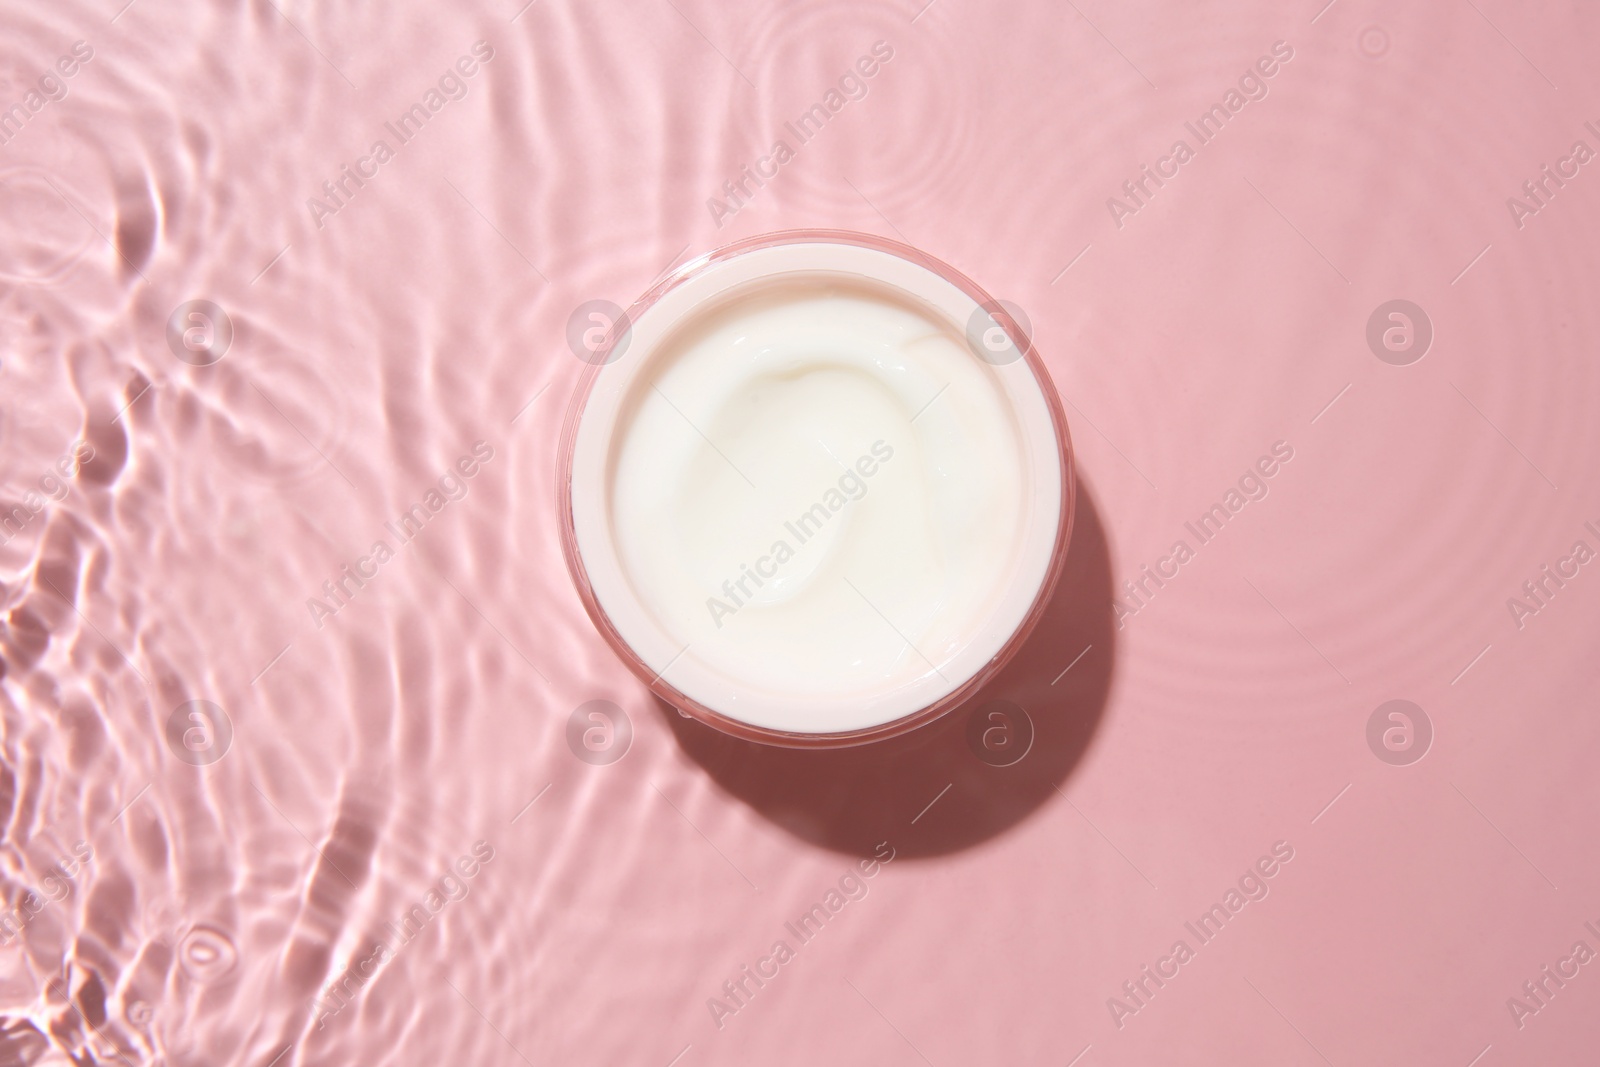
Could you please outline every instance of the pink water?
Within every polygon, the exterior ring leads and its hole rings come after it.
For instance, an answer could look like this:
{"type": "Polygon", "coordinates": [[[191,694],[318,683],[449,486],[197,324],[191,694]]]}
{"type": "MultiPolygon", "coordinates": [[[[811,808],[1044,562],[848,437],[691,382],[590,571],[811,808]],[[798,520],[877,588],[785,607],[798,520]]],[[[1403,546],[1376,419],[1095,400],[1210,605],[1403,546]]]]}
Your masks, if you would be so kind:
{"type": "Polygon", "coordinates": [[[1600,784],[1598,399],[1600,172],[1599,11],[1526,2],[1109,4],[570,2],[393,8],[151,0],[22,4],[1,12],[0,203],[0,583],[4,718],[0,797],[0,1064],[1080,1064],[1589,1064],[1600,1054],[1600,784]],[[888,745],[824,754],[762,750],[709,733],[651,700],[589,625],[561,562],[554,511],[556,437],[581,364],[564,339],[584,300],[630,301],[673,265],[735,238],[795,226],[855,228],[916,244],[1026,310],[1072,425],[1083,491],[1066,579],[1040,630],[987,695],[1026,708],[1036,736],[1019,762],[977,758],[967,710],[888,745]],[[1425,311],[1433,338],[1420,360],[1416,320],[1368,319],[1396,298],[1425,311]],[[1186,127],[1220,102],[1229,120],[1206,144],[1186,127]],[[772,175],[731,202],[723,189],[749,165],[772,175]],[[829,119],[804,142],[787,127],[820,102],[829,119]],[[1228,519],[1207,539],[1186,527],[1218,503],[1228,519]],[[822,932],[789,928],[819,904],[822,932]],[[1216,904],[1220,933],[1190,930],[1216,904]],[[416,504],[420,533],[391,529],[416,504]]]}

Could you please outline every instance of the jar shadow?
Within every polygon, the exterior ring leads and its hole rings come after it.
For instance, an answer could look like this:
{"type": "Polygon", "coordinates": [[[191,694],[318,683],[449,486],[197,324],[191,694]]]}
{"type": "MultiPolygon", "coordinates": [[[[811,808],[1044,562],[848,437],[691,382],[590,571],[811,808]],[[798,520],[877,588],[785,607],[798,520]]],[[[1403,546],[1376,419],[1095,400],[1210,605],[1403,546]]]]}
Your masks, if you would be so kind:
{"type": "Polygon", "coordinates": [[[803,841],[851,855],[869,855],[879,842],[888,841],[901,857],[938,856],[979,845],[1018,824],[1053,796],[1080,763],[1100,722],[1109,694],[1116,655],[1109,553],[1104,528],[1088,487],[1079,481],[1074,527],[1061,577],[1037,626],[1011,662],[973,697],[939,719],[908,734],[853,748],[821,750],[779,748],[735,738],[682,715],[664,701],[655,701],[684,751],[730,794],[803,841]]]}

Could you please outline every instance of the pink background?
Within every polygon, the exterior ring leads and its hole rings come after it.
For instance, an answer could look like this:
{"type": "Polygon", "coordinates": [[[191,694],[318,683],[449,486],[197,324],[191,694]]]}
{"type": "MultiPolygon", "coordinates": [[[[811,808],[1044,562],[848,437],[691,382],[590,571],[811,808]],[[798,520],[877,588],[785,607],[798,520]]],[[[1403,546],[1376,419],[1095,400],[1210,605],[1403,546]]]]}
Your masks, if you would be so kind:
{"type": "Polygon", "coordinates": [[[1519,227],[1506,201],[1600,126],[1599,12],[1578,3],[1043,4],[563,2],[394,7],[150,0],[24,5],[0,8],[0,109],[22,101],[76,40],[94,53],[0,150],[0,495],[8,509],[80,438],[96,457],[1,547],[4,902],[29,918],[0,948],[0,1063],[479,1064],[1585,1064],[1600,1056],[1600,963],[1589,962],[1520,1026],[1506,1002],[1600,927],[1595,642],[1600,575],[1591,563],[1519,627],[1506,602],[1581,539],[1600,551],[1600,426],[1595,411],[1600,162],[1587,164],[1519,227]],[[669,267],[738,237],[801,225],[859,229],[914,244],[1024,308],[1067,409],[1081,473],[1080,526],[1052,615],[991,692],[1028,708],[1038,739],[1022,763],[994,769],[966,748],[964,712],[898,743],[830,755],[760,751],[679,720],[625,672],[586,619],[561,562],[555,521],[555,443],[581,365],[563,339],[583,300],[631,301],[669,267]],[[1119,629],[1110,600],[1279,440],[1294,450],[1269,487],[1119,629]],[[481,439],[494,457],[336,616],[314,623],[306,604],[481,439]],[[1267,87],[1119,228],[1107,204],[1279,40],[1294,49],[1267,87]],[[707,203],[880,40],[894,57],[720,229],[707,203]],[[494,856],[333,1014],[316,999],[480,840],[494,856]],[[167,317],[192,298],[222,305],[235,337],[214,366],[180,363],[165,341],[167,317]],[[1368,316],[1396,297],[1422,306],[1435,334],[1421,361],[1394,367],[1367,347],[1368,316]],[[1367,746],[1368,716],[1392,698],[1419,704],[1435,733],[1420,762],[1389,766],[1367,746]],[[164,740],[169,715],[193,698],[224,707],[235,733],[220,760],[191,767],[164,740]],[[634,735],[620,762],[591,766],[568,748],[568,715],[597,698],[623,707],[634,735]],[[806,945],[784,930],[880,840],[896,857],[806,945]],[[1294,855],[1209,945],[1185,931],[1278,841],[1294,855]],[[405,145],[384,131],[481,39],[494,53],[405,145]],[[783,937],[797,954],[720,1030],[706,1002],[783,937]],[[396,152],[320,229],[306,202],[382,137],[396,152]],[[1182,938],[1196,955],[1120,1027],[1106,1003],[1182,938]],[[26,905],[62,858],[80,841],[93,850],[57,901],[26,905]]]}

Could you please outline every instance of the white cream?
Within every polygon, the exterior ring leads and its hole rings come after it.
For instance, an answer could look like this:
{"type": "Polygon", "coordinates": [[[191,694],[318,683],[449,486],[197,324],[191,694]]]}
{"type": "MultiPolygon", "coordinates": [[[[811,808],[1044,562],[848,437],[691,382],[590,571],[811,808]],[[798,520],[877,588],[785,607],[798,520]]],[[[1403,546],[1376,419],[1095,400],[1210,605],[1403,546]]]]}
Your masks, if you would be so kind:
{"type": "Polygon", "coordinates": [[[850,245],[810,243],[758,250],[709,267],[643,313],[621,360],[602,369],[583,414],[574,451],[573,504],[577,543],[597,599],[625,642],[671,686],[714,711],[768,730],[833,733],[866,729],[912,714],[962,685],[1000,650],[1032,605],[1049,564],[1061,511],[1061,461],[1047,405],[1025,360],[997,365],[975,357],[962,332],[976,301],[940,276],[886,253],[850,245]]]}

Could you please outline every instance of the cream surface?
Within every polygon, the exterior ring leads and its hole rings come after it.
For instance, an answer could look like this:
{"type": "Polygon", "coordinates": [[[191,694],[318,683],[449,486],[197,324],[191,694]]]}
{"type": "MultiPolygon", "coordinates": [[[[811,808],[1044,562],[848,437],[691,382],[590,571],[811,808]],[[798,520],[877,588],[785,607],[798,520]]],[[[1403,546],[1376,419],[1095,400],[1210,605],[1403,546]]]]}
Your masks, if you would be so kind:
{"type": "Polygon", "coordinates": [[[619,426],[610,496],[617,550],[640,605],[706,667],[749,689],[817,700],[865,701],[941,670],[988,628],[1016,562],[1024,517],[1023,454],[1018,423],[989,365],[975,358],[960,336],[913,307],[858,283],[805,281],[777,284],[731,301],[700,319],[664,347],[619,426]]]}

